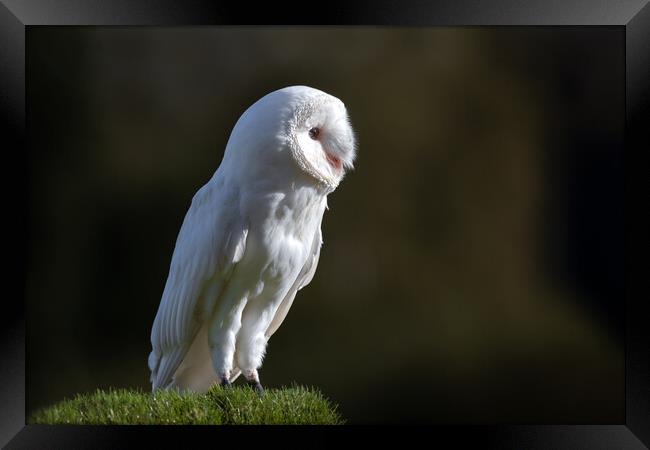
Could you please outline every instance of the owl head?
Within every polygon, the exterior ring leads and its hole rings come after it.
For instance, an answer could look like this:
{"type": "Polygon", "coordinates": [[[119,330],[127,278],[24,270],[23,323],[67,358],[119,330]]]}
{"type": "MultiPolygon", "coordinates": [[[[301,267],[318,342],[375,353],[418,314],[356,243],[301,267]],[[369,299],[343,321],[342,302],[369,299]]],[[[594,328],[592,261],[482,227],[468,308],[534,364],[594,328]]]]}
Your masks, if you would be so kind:
{"type": "Polygon", "coordinates": [[[345,105],[337,98],[319,90],[304,86],[291,86],[269,93],[253,104],[241,117],[233,130],[226,151],[226,158],[231,147],[232,152],[247,153],[248,159],[257,166],[266,166],[266,170],[284,170],[283,165],[289,165],[331,190],[335,189],[347,171],[351,170],[356,156],[356,146],[354,133],[350,123],[345,105]]]}

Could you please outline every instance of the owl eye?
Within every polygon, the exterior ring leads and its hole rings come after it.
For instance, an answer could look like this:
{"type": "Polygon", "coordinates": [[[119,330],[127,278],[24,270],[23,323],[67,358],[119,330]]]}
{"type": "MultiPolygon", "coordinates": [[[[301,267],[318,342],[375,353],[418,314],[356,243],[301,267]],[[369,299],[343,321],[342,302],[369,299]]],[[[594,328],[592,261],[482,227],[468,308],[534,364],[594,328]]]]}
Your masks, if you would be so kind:
{"type": "Polygon", "coordinates": [[[318,139],[320,133],[320,129],[318,127],[314,127],[309,130],[309,135],[311,139],[316,140],[318,139]]]}

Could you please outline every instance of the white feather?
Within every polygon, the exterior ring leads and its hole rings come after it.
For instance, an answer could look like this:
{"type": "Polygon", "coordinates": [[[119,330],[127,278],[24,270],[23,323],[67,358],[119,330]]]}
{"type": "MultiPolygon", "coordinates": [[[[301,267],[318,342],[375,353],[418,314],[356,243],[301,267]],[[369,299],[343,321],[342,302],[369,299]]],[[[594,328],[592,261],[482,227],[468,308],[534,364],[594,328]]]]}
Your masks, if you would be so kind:
{"type": "Polygon", "coordinates": [[[217,190],[208,184],[196,194],[182,224],[173,255],[169,273],[151,335],[152,349],[149,359],[153,388],[167,387],[173,374],[188,349],[202,322],[208,319],[213,308],[231,274],[233,267],[243,256],[248,229],[238,210],[237,191],[223,187],[217,190]]]}

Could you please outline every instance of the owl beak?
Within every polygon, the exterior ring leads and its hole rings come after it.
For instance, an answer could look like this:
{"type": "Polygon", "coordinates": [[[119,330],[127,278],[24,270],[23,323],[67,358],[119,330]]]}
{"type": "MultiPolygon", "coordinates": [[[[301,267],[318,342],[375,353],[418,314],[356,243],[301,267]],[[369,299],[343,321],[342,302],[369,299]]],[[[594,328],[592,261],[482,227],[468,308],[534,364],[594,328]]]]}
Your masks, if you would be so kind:
{"type": "Polygon", "coordinates": [[[326,158],[329,164],[338,171],[342,171],[343,165],[340,158],[337,157],[328,152],[326,152],[326,158]]]}

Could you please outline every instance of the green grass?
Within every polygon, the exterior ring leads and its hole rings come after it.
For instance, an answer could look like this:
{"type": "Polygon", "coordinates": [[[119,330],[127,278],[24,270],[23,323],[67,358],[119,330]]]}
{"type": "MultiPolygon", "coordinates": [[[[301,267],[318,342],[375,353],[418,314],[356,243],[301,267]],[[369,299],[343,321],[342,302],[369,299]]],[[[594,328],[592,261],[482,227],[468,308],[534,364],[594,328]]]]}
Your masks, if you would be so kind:
{"type": "Polygon", "coordinates": [[[89,394],[79,394],[74,398],[37,411],[28,420],[28,424],[81,424],[104,425],[133,424],[195,424],[212,425],[231,424],[235,425],[250,424],[343,424],[343,420],[337,411],[337,406],[332,404],[317,389],[298,386],[279,389],[267,389],[261,397],[247,386],[226,388],[214,386],[207,394],[190,393],[180,394],[175,391],[159,391],[154,394],[137,390],[111,389],[107,391],[99,390],[89,394]]]}

